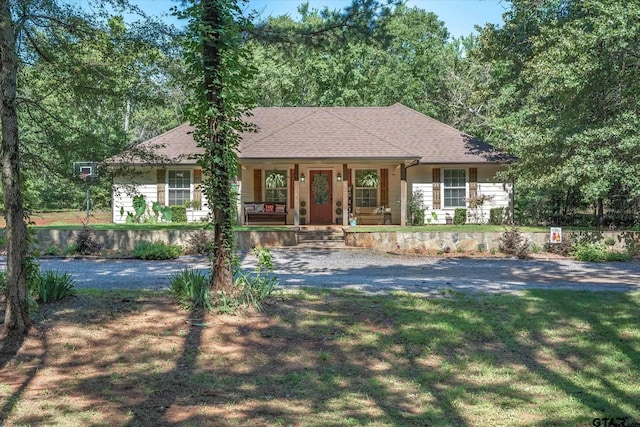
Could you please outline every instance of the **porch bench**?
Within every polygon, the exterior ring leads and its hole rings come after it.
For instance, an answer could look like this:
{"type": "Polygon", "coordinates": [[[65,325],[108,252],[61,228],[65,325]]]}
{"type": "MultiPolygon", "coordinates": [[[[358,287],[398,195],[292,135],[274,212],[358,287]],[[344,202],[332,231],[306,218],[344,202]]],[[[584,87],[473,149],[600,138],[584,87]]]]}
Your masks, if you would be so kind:
{"type": "Polygon", "coordinates": [[[360,225],[383,225],[388,217],[390,220],[390,210],[382,207],[372,207],[366,208],[362,207],[360,208],[356,208],[360,211],[356,213],[357,223],[360,225]]]}
{"type": "Polygon", "coordinates": [[[268,202],[243,202],[244,218],[244,223],[247,224],[252,220],[259,222],[283,221],[285,226],[287,223],[287,214],[286,203],[268,202]]]}

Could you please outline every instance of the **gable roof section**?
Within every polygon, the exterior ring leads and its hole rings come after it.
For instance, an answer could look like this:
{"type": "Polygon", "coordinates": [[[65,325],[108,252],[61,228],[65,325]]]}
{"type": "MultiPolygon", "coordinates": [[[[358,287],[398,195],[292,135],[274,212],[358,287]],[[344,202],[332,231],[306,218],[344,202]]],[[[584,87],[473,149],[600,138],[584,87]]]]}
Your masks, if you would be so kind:
{"type": "Polygon", "coordinates": [[[415,154],[396,144],[383,133],[371,132],[364,123],[370,115],[380,114],[379,108],[304,107],[286,108],[256,108],[250,121],[256,124],[261,132],[243,135],[239,155],[240,159],[343,159],[388,159],[409,160],[417,158],[415,154]]]}
{"type": "MultiPolygon", "coordinates": [[[[372,160],[419,161],[423,163],[495,163],[510,160],[507,156],[495,150],[489,145],[434,119],[400,104],[387,107],[260,107],[253,110],[247,121],[258,126],[258,132],[245,133],[240,143],[238,156],[241,162],[269,160],[372,160]]],[[[151,151],[175,164],[194,164],[193,155],[202,152],[196,145],[191,134],[192,126],[184,124],[165,133],[138,145],[138,150],[151,151]]],[[[142,157],[132,155],[129,163],[143,164],[142,157]]],[[[121,163],[125,155],[112,158],[112,162],[121,163]]]]}

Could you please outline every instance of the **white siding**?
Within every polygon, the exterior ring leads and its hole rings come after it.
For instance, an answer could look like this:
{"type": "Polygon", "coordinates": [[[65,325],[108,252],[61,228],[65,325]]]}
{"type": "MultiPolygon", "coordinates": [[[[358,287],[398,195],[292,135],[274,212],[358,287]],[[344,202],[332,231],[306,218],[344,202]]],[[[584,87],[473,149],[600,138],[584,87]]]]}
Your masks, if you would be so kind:
{"type": "MultiPolygon", "coordinates": [[[[140,172],[134,176],[119,176],[115,178],[112,190],[113,216],[113,223],[126,223],[127,212],[134,212],[133,205],[133,197],[136,195],[143,195],[150,209],[157,200],[157,173],[155,168],[140,169],[140,172]],[[121,207],[124,213],[121,216],[121,207]]],[[[208,202],[203,192],[202,197],[202,209],[194,211],[188,209],[187,216],[188,221],[198,221],[208,216],[208,202]]],[[[193,182],[190,187],[193,195],[194,185],[193,182]]],[[[191,178],[193,180],[193,171],[191,178]]],[[[164,197],[168,197],[166,193],[164,197]]]]}
{"type": "Polygon", "coordinates": [[[133,205],[133,196],[138,194],[143,195],[148,202],[153,202],[157,201],[156,169],[148,169],[140,170],[140,173],[132,177],[119,176],[114,178],[112,195],[113,199],[113,223],[126,223],[127,212],[134,212],[133,205]],[[124,215],[119,215],[122,209],[124,215]]]}
{"type": "MultiPolygon", "coordinates": [[[[438,168],[442,170],[450,168],[458,169],[462,168],[466,169],[467,189],[467,198],[469,194],[469,168],[475,167],[478,169],[477,194],[491,196],[491,200],[484,203],[481,209],[467,209],[468,222],[472,220],[487,222],[489,218],[491,208],[498,207],[509,208],[510,202],[511,185],[495,181],[495,174],[505,167],[496,165],[419,165],[407,169],[408,191],[422,190],[425,207],[425,222],[430,223],[445,224],[447,216],[453,219],[455,208],[443,208],[443,202],[440,209],[433,210],[433,168],[438,168]],[[437,220],[433,219],[432,212],[436,212],[437,220]]],[[[444,196],[442,192],[440,200],[444,201],[444,196]]],[[[441,182],[441,193],[444,186],[441,182]]]]}

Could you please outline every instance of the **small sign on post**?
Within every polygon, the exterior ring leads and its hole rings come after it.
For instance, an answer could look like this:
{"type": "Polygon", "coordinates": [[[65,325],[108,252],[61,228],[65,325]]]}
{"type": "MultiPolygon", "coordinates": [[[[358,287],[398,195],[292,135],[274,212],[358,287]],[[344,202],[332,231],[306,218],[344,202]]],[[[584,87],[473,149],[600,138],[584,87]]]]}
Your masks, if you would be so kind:
{"type": "Polygon", "coordinates": [[[561,243],[562,241],[562,228],[560,227],[551,227],[550,230],[550,243],[561,243]]]}

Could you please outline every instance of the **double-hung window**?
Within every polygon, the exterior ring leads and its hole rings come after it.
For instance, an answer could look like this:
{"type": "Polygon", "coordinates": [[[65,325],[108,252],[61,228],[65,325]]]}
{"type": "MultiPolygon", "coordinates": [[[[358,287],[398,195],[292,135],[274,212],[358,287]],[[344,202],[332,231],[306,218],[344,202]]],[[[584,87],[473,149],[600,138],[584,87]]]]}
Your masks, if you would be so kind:
{"type": "Polygon", "coordinates": [[[179,205],[182,206],[191,199],[191,174],[190,170],[168,170],[168,194],[169,206],[179,205]]]}
{"type": "Polygon", "coordinates": [[[354,189],[355,207],[378,207],[378,188],[379,184],[378,171],[375,169],[363,169],[355,171],[355,184],[354,189]]]}
{"type": "Polygon", "coordinates": [[[265,193],[264,197],[266,202],[283,203],[287,203],[287,174],[285,170],[267,170],[265,174],[265,193]]]}
{"type": "Polygon", "coordinates": [[[466,174],[465,169],[444,169],[444,208],[462,207],[466,206],[465,200],[466,194],[466,174]]]}

